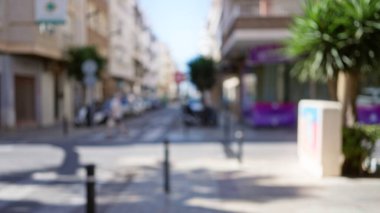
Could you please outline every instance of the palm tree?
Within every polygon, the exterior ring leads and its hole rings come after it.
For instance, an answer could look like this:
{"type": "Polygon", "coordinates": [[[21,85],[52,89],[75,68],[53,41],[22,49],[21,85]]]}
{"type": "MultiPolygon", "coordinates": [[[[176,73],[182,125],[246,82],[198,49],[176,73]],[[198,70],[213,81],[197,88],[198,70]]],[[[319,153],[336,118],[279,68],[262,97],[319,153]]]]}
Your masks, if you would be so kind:
{"type": "Polygon", "coordinates": [[[359,90],[360,76],[366,73],[379,71],[380,53],[380,0],[308,0],[304,7],[304,15],[295,18],[291,31],[291,38],[286,42],[287,50],[290,55],[299,57],[299,61],[296,64],[293,69],[294,74],[302,80],[313,80],[328,81],[330,95],[333,100],[338,100],[342,103],[343,109],[343,124],[351,126],[356,120],[356,100],[359,90]]]}

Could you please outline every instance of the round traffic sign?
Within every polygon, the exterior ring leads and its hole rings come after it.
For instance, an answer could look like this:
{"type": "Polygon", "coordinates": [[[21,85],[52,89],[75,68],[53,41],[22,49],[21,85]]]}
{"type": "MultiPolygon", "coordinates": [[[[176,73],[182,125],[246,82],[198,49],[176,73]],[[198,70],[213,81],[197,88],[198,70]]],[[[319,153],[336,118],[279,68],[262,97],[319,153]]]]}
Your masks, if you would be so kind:
{"type": "Polygon", "coordinates": [[[98,66],[96,62],[97,61],[91,60],[93,59],[89,59],[85,61],[84,61],[81,68],[82,68],[82,72],[87,76],[95,75],[96,72],[98,68],[98,66]]]}
{"type": "Polygon", "coordinates": [[[184,73],[180,72],[176,72],[175,75],[175,80],[177,84],[181,83],[181,82],[186,80],[186,77],[184,73]]]}

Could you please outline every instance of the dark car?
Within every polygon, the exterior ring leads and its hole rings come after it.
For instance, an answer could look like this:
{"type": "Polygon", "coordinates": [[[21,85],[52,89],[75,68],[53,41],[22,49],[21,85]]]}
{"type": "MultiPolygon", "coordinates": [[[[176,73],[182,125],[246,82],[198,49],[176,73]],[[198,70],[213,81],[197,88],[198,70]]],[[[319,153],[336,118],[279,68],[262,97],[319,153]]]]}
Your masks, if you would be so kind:
{"type": "Polygon", "coordinates": [[[186,104],[182,106],[183,117],[183,121],[185,125],[190,126],[204,125],[205,126],[217,126],[218,124],[217,114],[215,110],[210,107],[206,106],[203,105],[201,101],[197,100],[191,100],[186,104]]]}

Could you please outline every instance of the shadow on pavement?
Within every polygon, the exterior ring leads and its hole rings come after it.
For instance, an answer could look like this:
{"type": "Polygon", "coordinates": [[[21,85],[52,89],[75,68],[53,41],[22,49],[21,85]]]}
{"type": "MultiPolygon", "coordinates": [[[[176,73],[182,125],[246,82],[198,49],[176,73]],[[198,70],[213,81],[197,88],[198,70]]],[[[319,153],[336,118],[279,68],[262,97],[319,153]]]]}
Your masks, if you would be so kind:
{"type": "MultiPolygon", "coordinates": [[[[106,209],[112,212],[153,212],[179,212],[183,213],[192,212],[207,213],[218,212],[222,213],[233,212],[239,212],[238,207],[235,206],[235,210],[230,210],[233,206],[229,206],[226,211],[224,204],[229,205],[229,202],[261,203],[272,202],[284,199],[291,199],[304,198],[310,196],[308,192],[310,188],[294,186],[273,186],[261,184],[260,181],[267,181],[275,178],[270,176],[255,176],[247,178],[237,178],[238,173],[217,172],[216,177],[209,170],[203,169],[195,169],[187,171],[176,170],[172,175],[172,193],[168,196],[164,195],[162,187],[161,166],[144,168],[144,174],[125,191],[123,195],[119,196],[119,200],[115,203],[109,205],[106,209]]],[[[255,212],[256,208],[250,211],[255,212]]]]}
{"type": "Polygon", "coordinates": [[[17,184],[24,184],[22,183],[29,184],[70,184],[77,183],[78,180],[64,180],[65,181],[59,180],[39,181],[34,178],[33,175],[38,174],[52,174],[56,176],[62,175],[68,177],[72,176],[76,176],[78,169],[83,168],[83,165],[80,165],[80,157],[74,146],[69,146],[55,145],[63,151],[64,155],[62,161],[60,165],[56,167],[49,167],[38,169],[31,170],[27,170],[20,172],[14,172],[0,175],[0,181],[5,182],[17,182],[17,184]]]}
{"type": "Polygon", "coordinates": [[[64,157],[62,162],[60,166],[57,170],[57,173],[60,174],[72,175],[76,174],[76,173],[80,166],[81,168],[80,161],[80,157],[78,153],[75,148],[76,147],[70,146],[57,146],[60,147],[64,152],[64,157]]]}
{"type": "Polygon", "coordinates": [[[27,200],[23,201],[14,201],[0,200],[0,206],[5,205],[7,205],[5,207],[0,209],[2,211],[0,212],[9,213],[25,213],[40,212],[44,211],[53,213],[54,212],[78,212],[84,212],[84,207],[81,205],[70,205],[48,204],[40,202],[27,200]]]}

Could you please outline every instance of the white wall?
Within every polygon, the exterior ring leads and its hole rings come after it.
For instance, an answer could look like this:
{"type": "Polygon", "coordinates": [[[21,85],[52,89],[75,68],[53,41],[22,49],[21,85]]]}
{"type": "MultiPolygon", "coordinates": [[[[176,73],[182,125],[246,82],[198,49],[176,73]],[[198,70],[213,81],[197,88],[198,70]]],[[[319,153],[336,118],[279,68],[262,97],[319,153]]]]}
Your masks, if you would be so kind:
{"type": "Polygon", "coordinates": [[[63,116],[67,118],[69,122],[70,121],[73,121],[74,115],[74,99],[73,86],[73,82],[74,80],[67,78],[65,78],[63,86],[64,97],[63,104],[64,105],[63,112],[63,116]]]}
{"type": "Polygon", "coordinates": [[[121,78],[130,79],[132,80],[134,76],[134,72],[132,60],[132,54],[134,50],[133,31],[133,10],[130,0],[121,0],[117,1],[113,0],[109,2],[109,23],[111,36],[110,37],[110,45],[109,70],[112,76],[121,78]],[[121,29],[121,34],[116,32],[121,29]]]}
{"type": "Polygon", "coordinates": [[[278,15],[289,15],[300,14],[302,10],[302,2],[304,2],[304,0],[271,0],[269,14],[278,15]]]}
{"type": "Polygon", "coordinates": [[[45,72],[40,72],[39,79],[40,77],[40,85],[35,86],[40,87],[41,96],[40,101],[41,102],[40,123],[41,126],[49,126],[54,124],[55,123],[54,112],[54,78],[51,72],[45,72]]]}

